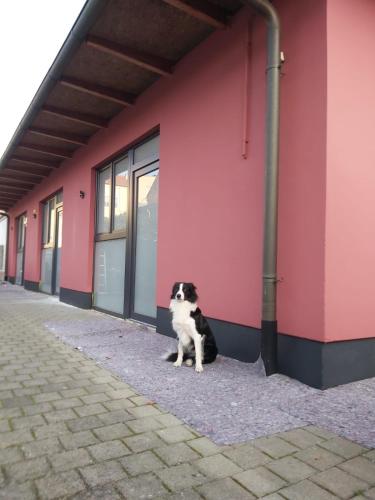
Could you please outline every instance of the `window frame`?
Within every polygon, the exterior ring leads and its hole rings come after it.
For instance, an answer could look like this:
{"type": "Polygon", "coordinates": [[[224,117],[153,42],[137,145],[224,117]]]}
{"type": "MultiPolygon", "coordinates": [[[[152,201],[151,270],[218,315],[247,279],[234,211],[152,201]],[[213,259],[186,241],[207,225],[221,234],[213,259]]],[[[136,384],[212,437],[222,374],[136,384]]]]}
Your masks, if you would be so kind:
{"type": "Polygon", "coordinates": [[[43,216],[42,217],[42,232],[41,245],[42,249],[54,248],[55,241],[56,235],[56,217],[57,209],[63,206],[63,191],[61,190],[48,198],[41,203],[43,216]],[[48,220],[47,225],[48,237],[45,243],[45,236],[44,232],[45,228],[45,209],[48,204],[48,220]],[[57,202],[58,197],[61,193],[61,201],[57,202]],[[51,227],[51,223],[52,219],[54,221],[54,225],[55,226],[51,227]]]}
{"type": "Polygon", "coordinates": [[[160,145],[157,153],[139,161],[135,163],[135,152],[138,148],[147,143],[155,138],[160,138],[160,130],[158,128],[146,134],[140,139],[133,143],[109,158],[104,162],[96,166],[95,171],[95,191],[96,195],[95,210],[95,223],[94,230],[95,234],[94,241],[102,241],[123,238],[128,238],[130,233],[130,226],[132,215],[131,185],[133,177],[133,173],[137,170],[149,164],[160,160],[160,145]],[[115,165],[126,158],[128,156],[128,191],[128,198],[127,217],[128,223],[125,230],[113,230],[114,225],[113,220],[114,211],[113,206],[115,194],[115,165]],[[110,227],[110,231],[106,233],[98,233],[98,222],[99,178],[99,173],[107,168],[111,168],[111,204],[110,227]]]}
{"type": "Polygon", "coordinates": [[[115,202],[116,178],[116,165],[122,161],[128,158],[128,203],[126,215],[126,219],[128,219],[129,209],[129,201],[131,164],[130,150],[124,154],[120,155],[104,166],[96,170],[96,197],[95,220],[95,241],[102,241],[115,239],[128,238],[129,228],[121,229],[114,229],[115,202]],[[109,219],[110,223],[109,232],[98,232],[99,200],[99,190],[100,186],[99,179],[99,174],[108,169],[110,170],[111,186],[110,216],[109,219]]]}
{"type": "MultiPolygon", "coordinates": [[[[134,271],[132,267],[133,257],[133,247],[134,213],[133,209],[134,203],[134,184],[137,171],[160,162],[160,143],[157,148],[157,152],[153,153],[137,162],[135,162],[135,150],[155,138],[160,139],[160,130],[158,128],[146,134],[140,139],[132,143],[97,165],[94,170],[96,201],[95,199],[94,243],[94,252],[92,282],[93,295],[95,292],[95,275],[96,271],[95,266],[96,243],[107,240],[126,239],[125,275],[124,284],[124,307],[122,313],[117,313],[110,310],[104,309],[94,304],[93,298],[93,309],[121,318],[132,318],[132,295],[133,277],[134,271]],[[128,185],[127,216],[126,230],[113,231],[113,222],[115,195],[115,165],[125,159],[128,156],[128,185]],[[110,228],[112,232],[106,233],[98,233],[99,197],[99,174],[108,167],[111,168],[111,205],[110,228]],[[133,273],[129,275],[130,279],[127,278],[127,272],[133,273]]],[[[154,323],[154,319],[138,315],[138,320],[150,325],[154,323]]]]}
{"type": "Polygon", "coordinates": [[[26,239],[26,225],[27,223],[26,212],[18,216],[16,220],[17,220],[16,249],[16,253],[20,253],[24,251],[25,247],[26,239]],[[22,229],[20,232],[21,224],[22,222],[22,229]],[[21,243],[20,241],[21,238],[21,243]],[[19,244],[22,243],[21,245],[19,244]]]}

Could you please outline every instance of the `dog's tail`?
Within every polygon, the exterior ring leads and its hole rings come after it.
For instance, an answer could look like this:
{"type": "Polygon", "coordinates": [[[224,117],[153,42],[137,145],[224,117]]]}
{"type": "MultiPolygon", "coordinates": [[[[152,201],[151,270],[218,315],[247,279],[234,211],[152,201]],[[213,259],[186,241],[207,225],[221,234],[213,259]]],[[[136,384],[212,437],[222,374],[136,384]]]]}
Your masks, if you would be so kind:
{"type": "Polygon", "coordinates": [[[175,353],[171,353],[167,355],[166,356],[164,359],[169,362],[175,362],[177,360],[178,354],[177,352],[173,352],[175,353]]]}
{"type": "MultiPolygon", "coordinates": [[[[165,356],[164,359],[169,362],[174,362],[176,361],[178,357],[178,353],[176,352],[172,353],[170,353],[165,356]]],[[[192,353],[184,353],[183,358],[184,363],[186,360],[190,359],[194,360],[195,359],[195,355],[192,353]]]]}

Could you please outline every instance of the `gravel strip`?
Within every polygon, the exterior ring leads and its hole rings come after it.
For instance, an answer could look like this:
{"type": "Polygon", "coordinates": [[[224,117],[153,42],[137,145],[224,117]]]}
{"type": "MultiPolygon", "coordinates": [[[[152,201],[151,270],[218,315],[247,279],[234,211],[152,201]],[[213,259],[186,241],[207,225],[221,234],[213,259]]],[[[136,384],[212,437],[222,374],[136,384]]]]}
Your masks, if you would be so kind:
{"type": "Polygon", "coordinates": [[[344,437],[370,447],[375,447],[375,378],[321,391],[279,374],[266,378],[259,363],[250,364],[219,356],[215,363],[205,366],[204,374],[196,374],[194,370],[185,366],[178,369],[162,360],[163,354],[176,348],[175,340],[155,333],[153,329],[128,321],[120,320],[89,310],[87,319],[49,322],[44,325],[65,342],[78,348],[107,368],[116,373],[140,392],[219,444],[232,444],[310,424],[321,426],[344,437]]]}

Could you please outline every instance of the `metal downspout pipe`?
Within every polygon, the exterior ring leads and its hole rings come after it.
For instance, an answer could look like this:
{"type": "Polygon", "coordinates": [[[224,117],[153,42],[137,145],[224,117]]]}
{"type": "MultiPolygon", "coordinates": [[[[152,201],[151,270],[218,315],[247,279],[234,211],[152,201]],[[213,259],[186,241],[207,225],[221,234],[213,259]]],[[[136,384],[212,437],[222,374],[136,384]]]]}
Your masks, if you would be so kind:
{"type": "Polygon", "coordinates": [[[277,320],[276,316],[277,254],[277,247],[278,171],[279,137],[279,83],[281,62],[280,51],[280,24],[278,14],[269,0],[242,0],[243,3],[253,8],[263,16],[267,23],[267,66],[266,73],[267,77],[266,104],[266,138],[265,161],[264,229],[263,244],[263,286],[262,309],[261,338],[261,355],[267,376],[277,372],[277,320]]]}

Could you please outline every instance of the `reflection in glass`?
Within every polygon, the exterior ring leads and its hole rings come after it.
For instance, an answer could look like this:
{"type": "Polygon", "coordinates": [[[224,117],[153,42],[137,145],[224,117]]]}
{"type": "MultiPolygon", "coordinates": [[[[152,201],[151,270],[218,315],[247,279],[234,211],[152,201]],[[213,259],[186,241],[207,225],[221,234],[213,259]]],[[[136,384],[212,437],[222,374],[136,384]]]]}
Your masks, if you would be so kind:
{"type": "Polygon", "coordinates": [[[135,277],[134,304],[134,312],[146,316],[156,318],[156,267],[157,245],[158,198],[158,176],[159,170],[155,170],[138,178],[137,187],[136,239],[136,254],[135,277]]]}
{"type": "Polygon", "coordinates": [[[110,219],[111,197],[111,167],[99,172],[98,189],[98,201],[97,224],[97,233],[106,233],[110,231],[110,219]]]}
{"type": "Polygon", "coordinates": [[[23,255],[24,255],[23,251],[19,252],[18,251],[16,258],[16,277],[15,282],[17,285],[21,285],[23,280],[23,255]]]}
{"type": "Polygon", "coordinates": [[[159,155],[159,150],[160,136],[158,135],[137,147],[134,152],[134,164],[151,158],[159,155]]]}
{"type": "Polygon", "coordinates": [[[42,250],[41,269],[41,277],[40,290],[46,293],[52,294],[52,276],[53,254],[53,248],[46,248],[42,250]]]}
{"type": "Polygon", "coordinates": [[[117,239],[113,240],[101,241],[96,243],[95,252],[95,267],[94,290],[94,305],[99,308],[112,312],[122,314],[124,305],[124,289],[125,267],[126,239],[117,239]]]}
{"type": "Polygon", "coordinates": [[[45,245],[49,243],[49,202],[47,202],[43,204],[43,234],[42,239],[43,245],[45,245]]]}
{"type": "Polygon", "coordinates": [[[57,213],[57,231],[56,254],[56,266],[55,289],[55,293],[59,295],[60,289],[60,285],[61,263],[62,240],[63,213],[60,209],[57,213]]]}
{"type": "Polygon", "coordinates": [[[128,176],[129,159],[127,157],[115,164],[115,193],[114,216],[114,231],[122,230],[126,229],[127,212],[128,202],[128,191],[129,187],[128,176]]]}
{"type": "Polygon", "coordinates": [[[23,281],[23,272],[24,250],[25,241],[26,221],[26,217],[23,215],[17,219],[17,244],[16,267],[16,276],[15,283],[18,285],[22,285],[23,281]]]}

